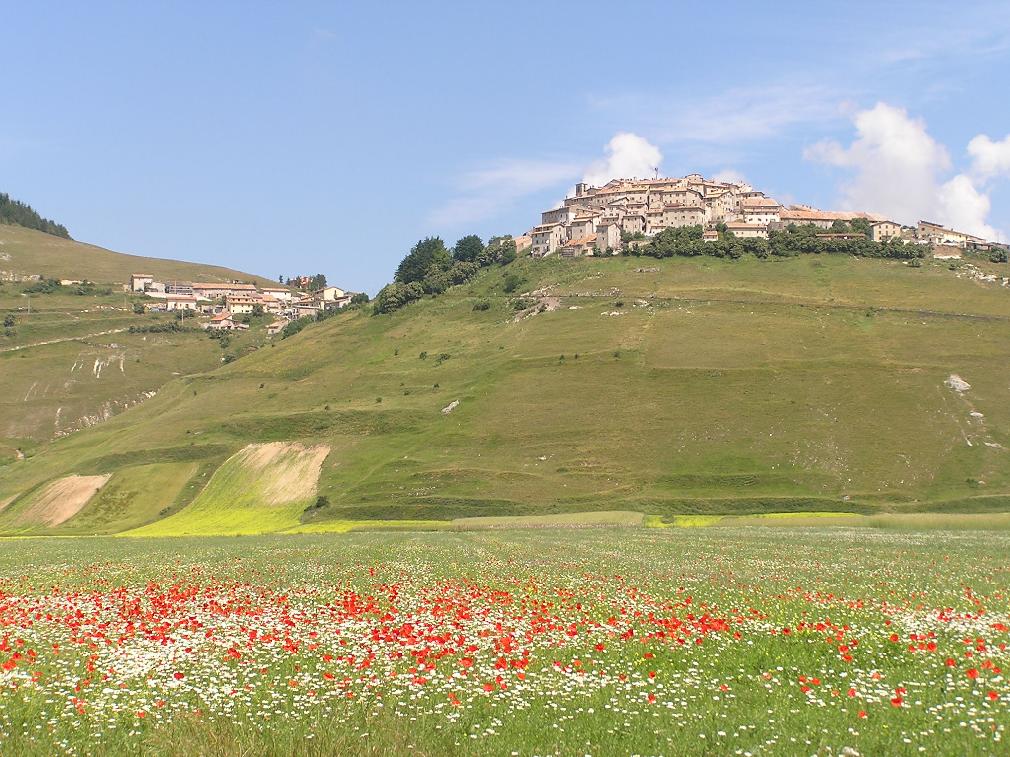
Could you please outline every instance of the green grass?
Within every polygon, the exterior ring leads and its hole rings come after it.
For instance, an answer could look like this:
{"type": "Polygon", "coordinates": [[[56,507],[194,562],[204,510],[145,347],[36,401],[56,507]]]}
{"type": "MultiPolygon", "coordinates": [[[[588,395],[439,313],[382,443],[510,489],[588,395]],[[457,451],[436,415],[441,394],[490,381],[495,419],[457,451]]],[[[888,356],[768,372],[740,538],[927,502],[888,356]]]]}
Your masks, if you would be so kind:
{"type": "Polygon", "coordinates": [[[154,258],[115,252],[97,246],[60,238],[17,226],[0,224],[0,250],[3,254],[0,264],[0,270],[24,274],[40,274],[49,278],[87,280],[100,283],[126,283],[132,273],[148,273],[162,280],[225,282],[233,280],[254,281],[261,283],[275,283],[265,277],[249,274],[219,266],[175,260],[154,258]]]}
{"type": "MultiPolygon", "coordinates": [[[[1004,371],[1010,357],[1010,299],[1005,289],[956,278],[946,267],[928,263],[918,270],[893,261],[807,256],[789,260],[521,260],[514,264],[532,289],[548,285],[562,298],[561,309],[512,324],[511,296],[502,292],[502,270],[487,270],[471,283],[382,317],[349,311],[223,367],[171,381],[155,397],[101,425],[45,446],[28,462],[0,466],[0,498],[119,455],[146,455],[145,463],[170,462],[159,451],[193,447],[234,453],[250,442],[295,440],[332,448],[317,487],[330,506],[298,517],[305,525],[366,521],[446,521],[470,517],[532,517],[619,510],[658,516],[740,516],[776,512],[898,513],[1010,511],[1010,398],[1004,371]],[[962,396],[943,385],[953,372],[972,384],[962,396]],[[477,299],[490,302],[488,311],[473,311],[477,299]],[[624,316],[608,316],[619,298],[624,316]],[[456,399],[461,403],[450,415],[440,411],[456,399]]],[[[292,529],[289,513],[275,525],[292,529]]]]}
{"type": "Polygon", "coordinates": [[[84,509],[68,521],[61,531],[65,533],[105,534],[143,525],[156,520],[169,508],[198,470],[198,462],[184,463],[164,463],[119,469],[105,486],[89,502],[84,509]]]}
{"type": "Polygon", "coordinates": [[[288,528],[282,533],[291,534],[342,534],[354,531],[437,531],[450,529],[453,525],[451,521],[423,520],[383,521],[377,520],[349,521],[331,520],[314,523],[302,524],[288,528]]]}
{"type": "MultiPolygon", "coordinates": [[[[255,280],[266,284],[266,279],[215,266],[132,256],[14,226],[0,225],[0,270],[63,279],[84,279],[97,283],[93,293],[79,296],[71,286],[49,294],[28,294],[29,283],[0,282],[0,317],[13,312],[17,322],[12,334],[0,330],[0,465],[11,461],[15,448],[31,451],[55,437],[84,429],[147,399],[148,395],[178,376],[211,370],[221,364],[222,348],[201,332],[129,334],[127,329],[162,323],[173,318],[165,315],[137,315],[132,306],[144,298],[122,291],[132,272],[149,273],[164,280],[255,280]]],[[[234,336],[228,351],[238,356],[264,342],[262,327],[234,336]]]]}
{"type": "MultiPolygon", "coordinates": [[[[6,454],[0,448],[0,461],[9,463],[14,447],[31,450],[54,438],[87,428],[144,401],[166,383],[178,377],[219,367],[225,350],[196,326],[180,333],[129,333],[129,329],[173,322],[174,317],[162,314],[135,315],[131,306],[136,298],[118,294],[80,296],[63,293],[32,296],[32,314],[27,313],[21,285],[0,285],[0,314],[18,307],[14,337],[0,335],[0,443],[12,451],[6,454]]],[[[235,335],[226,352],[239,355],[266,342],[262,327],[235,335]]]]}
{"type": "Polygon", "coordinates": [[[0,550],[1,642],[0,753],[23,755],[64,753],[124,755],[343,754],[801,754],[1003,754],[1010,714],[1008,609],[1010,538],[1007,533],[777,527],[762,528],[552,529],[324,534],[229,538],[24,538],[5,540],[0,550]]]}
{"type": "Polygon", "coordinates": [[[454,519],[450,526],[455,530],[477,530],[527,528],[573,528],[596,527],[637,527],[643,525],[644,517],[641,512],[613,511],[600,511],[596,512],[560,514],[554,515],[499,517],[478,517],[454,519]]]}

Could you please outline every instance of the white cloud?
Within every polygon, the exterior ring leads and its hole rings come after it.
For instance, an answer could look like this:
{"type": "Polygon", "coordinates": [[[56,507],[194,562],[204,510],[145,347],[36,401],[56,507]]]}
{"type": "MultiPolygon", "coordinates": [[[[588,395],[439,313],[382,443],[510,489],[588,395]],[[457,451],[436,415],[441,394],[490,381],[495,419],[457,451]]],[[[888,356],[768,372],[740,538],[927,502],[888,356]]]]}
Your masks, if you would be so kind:
{"type": "MultiPolygon", "coordinates": [[[[803,154],[806,159],[853,170],[854,176],[840,187],[840,203],[846,210],[864,210],[883,214],[905,223],[913,223],[920,219],[930,219],[970,233],[993,238],[997,233],[986,221],[991,206],[988,193],[977,186],[971,177],[963,173],[944,181],[951,168],[951,160],[946,148],[929,134],[924,121],[910,117],[904,109],[880,102],[870,109],[855,113],[854,120],[857,136],[847,148],[832,139],[807,147],[803,154]]],[[[968,148],[979,167],[977,172],[991,175],[1001,169],[1002,144],[976,138],[968,148]]]]}
{"type": "Polygon", "coordinates": [[[998,232],[986,222],[991,206],[989,196],[976,188],[971,178],[964,174],[959,174],[941,186],[938,192],[938,210],[937,215],[953,228],[966,231],[988,239],[997,239],[998,232]]]}
{"type": "Polygon", "coordinates": [[[856,113],[854,120],[858,137],[847,148],[834,141],[824,141],[806,149],[803,156],[807,159],[856,170],[855,176],[842,187],[842,203],[849,210],[872,210],[907,222],[919,216],[929,217],[936,204],[937,176],[950,167],[950,159],[945,148],[929,135],[923,122],[912,118],[902,109],[879,102],[874,108],[856,113]]]}
{"type": "Polygon", "coordinates": [[[658,147],[652,144],[642,137],[627,131],[615,135],[605,146],[605,157],[592,163],[586,171],[584,181],[592,185],[599,186],[614,178],[645,178],[651,176],[662,161],[662,154],[658,147]]]}
{"type": "MultiPolygon", "coordinates": [[[[586,161],[558,160],[507,159],[498,161],[478,170],[462,174],[456,181],[456,195],[428,215],[428,222],[438,228],[456,229],[503,215],[526,197],[551,189],[574,184],[582,173],[586,161]]],[[[605,156],[584,169],[584,181],[599,185],[613,178],[650,176],[663,159],[659,149],[638,135],[623,132],[615,135],[605,146],[605,156]]]]}
{"type": "Polygon", "coordinates": [[[986,135],[980,133],[969,142],[967,150],[972,159],[972,171],[984,179],[1004,174],[1010,174],[1010,134],[1000,141],[994,141],[986,135]]]}
{"type": "Polygon", "coordinates": [[[567,183],[574,182],[579,174],[579,164],[574,162],[543,160],[510,159],[499,161],[485,168],[467,173],[461,176],[458,182],[459,195],[451,199],[429,215],[429,222],[436,226],[457,228],[491,218],[508,210],[523,197],[567,183]]]}
{"type": "Polygon", "coordinates": [[[713,180],[722,182],[749,183],[743,174],[733,169],[727,168],[719,171],[713,175],[713,180]]]}

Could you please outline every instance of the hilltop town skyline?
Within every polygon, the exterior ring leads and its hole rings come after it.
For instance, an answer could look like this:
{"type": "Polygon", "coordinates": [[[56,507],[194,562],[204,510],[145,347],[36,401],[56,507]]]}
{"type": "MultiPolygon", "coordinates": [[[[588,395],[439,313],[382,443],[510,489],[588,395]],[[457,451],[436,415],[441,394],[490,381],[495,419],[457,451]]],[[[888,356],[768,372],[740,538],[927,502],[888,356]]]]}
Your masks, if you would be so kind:
{"type": "Polygon", "coordinates": [[[630,242],[647,240],[667,229],[702,227],[704,241],[716,241],[721,234],[739,238],[769,238],[769,233],[793,226],[812,226],[824,231],[849,232],[846,226],[854,221],[864,222],[855,236],[863,235],[878,243],[893,240],[921,245],[987,250],[1001,242],[925,219],[909,222],[867,210],[825,210],[803,203],[784,204],[743,180],[705,178],[699,172],[680,177],[660,177],[657,168],[652,178],[614,178],[599,186],[580,181],[563,201],[541,213],[540,223],[520,238],[519,249],[529,247],[533,257],[542,258],[557,252],[563,257],[576,257],[586,254],[618,253],[630,242]]]}

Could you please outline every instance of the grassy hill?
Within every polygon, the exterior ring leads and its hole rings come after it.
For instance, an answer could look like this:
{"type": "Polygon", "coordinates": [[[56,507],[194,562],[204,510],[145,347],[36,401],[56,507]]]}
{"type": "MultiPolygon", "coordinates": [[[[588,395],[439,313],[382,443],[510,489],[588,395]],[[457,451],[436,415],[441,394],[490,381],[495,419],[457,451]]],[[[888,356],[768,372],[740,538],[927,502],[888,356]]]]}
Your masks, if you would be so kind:
{"type": "MultiPolygon", "coordinates": [[[[524,289],[554,309],[516,320],[516,296],[503,292],[503,270],[487,270],[472,282],[384,317],[349,311],[216,370],[171,381],[153,398],[103,424],[39,448],[29,459],[0,466],[0,532],[81,532],[92,508],[108,507],[101,494],[122,480],[141,493],[148,469],[163,482],[132,511],[127,501],[101,523],[105,533],[160,520],[147,533],[194,533],[329,529],[360,521],[539,515],[593,511],[635,511],[665,518],[690,513],[985,511],[1010,509],[1010,379],[1010,292],[997,285],[977,283],[936,262],[917,268],[893,261],[810,255],[783,260],[638,259],[518,261],[507,269],[524,275],[524,289]],[[245,475],[235,475],[256,445],[284,442],[306,451],[328,448],[315,486],[288,500],[264,493],[248,502],[245,475]],[[108,484],[72,518],[55,526],[23,516],[44,487],[63,476],[109,476],[108,484]]],[[[279,470],[254,475],[257,491],[265,492],[279,470]]]]}
{"type": "MultiPolygon", "coordinates": [[[[146,399],[173,377],[210,370],[221,364],[222,348],[199,331],[130,333],[173,320],[165,316],[135,314],[132,306],[144,298],[125,293],[120,285],[133,271],[180,279],[266,281],[251,275],[219,267],[125,255],[17,226],[0,225],[0,321],[12,317],[16,325],[0,330],[0,463],[12,460],[17,449],[29,450],[51,439],[100,422],[146,399]],[[85,279],[98,284],[92,288],[62,287],[52,292],[32,292],[32,283],[8,280],[28,273],[52,278],[85,279]]],[[[261,328],[234,338],[228,351],[235,356],[263,341],[261,328]]]]}
{"type": "MultiPolygon", "coordinates": [[[[0,280],[10,278],[9,274],[29,275],[40,274],[45,277],[61,279],[83,279],[103,283],[126,283],[131,273],[147,273],[164,280],[206,281],[210,282],[238,280],[264,284],[272,282],[267,278],[218,266],[125,254],[15,225],[0,224],[0,280]]],[[[187,252],[180,249],[180,256],[187,252]]]]}

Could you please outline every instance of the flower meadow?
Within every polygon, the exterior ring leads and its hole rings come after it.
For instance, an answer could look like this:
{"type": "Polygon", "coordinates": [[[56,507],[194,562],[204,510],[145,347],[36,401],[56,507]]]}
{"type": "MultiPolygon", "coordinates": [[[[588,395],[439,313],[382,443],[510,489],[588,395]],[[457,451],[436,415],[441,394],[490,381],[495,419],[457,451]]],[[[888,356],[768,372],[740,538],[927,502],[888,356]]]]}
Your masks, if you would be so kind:
{"type": "Polygon", "coordinates": [[[978,532],[893,533],[864,529],[712,528],[359,534],[187,539],[7,539],[0,550],[0,754],[452,754],[1006,754],[1010,720],[1010,537],[978,532]]]}

